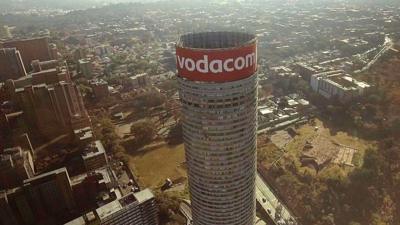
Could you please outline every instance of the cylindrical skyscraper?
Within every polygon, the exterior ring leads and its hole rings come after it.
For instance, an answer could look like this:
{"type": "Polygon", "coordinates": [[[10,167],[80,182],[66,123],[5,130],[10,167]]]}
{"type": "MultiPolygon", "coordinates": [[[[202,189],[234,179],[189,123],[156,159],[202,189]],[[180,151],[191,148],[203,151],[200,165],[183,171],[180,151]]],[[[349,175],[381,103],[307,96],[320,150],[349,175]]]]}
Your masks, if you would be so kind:
{"type": "Polygon", "coordinates": [[[257,107],[257,41],[254,35],[236,32],[208,32],[183,35],[179,40],[176,47],[179,86],[182,105],[184,142],[185,146],[194,225],[253,225],[255,220],[255,189],[256,155],[257,107]]]}

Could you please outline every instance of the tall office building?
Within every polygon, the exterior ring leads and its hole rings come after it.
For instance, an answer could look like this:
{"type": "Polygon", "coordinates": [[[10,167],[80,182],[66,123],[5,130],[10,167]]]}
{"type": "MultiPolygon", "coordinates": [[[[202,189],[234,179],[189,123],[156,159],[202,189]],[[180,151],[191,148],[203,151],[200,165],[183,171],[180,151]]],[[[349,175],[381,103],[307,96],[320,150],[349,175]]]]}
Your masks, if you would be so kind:
{"type": "Polygon", "coordinates": [[[5,48],[16,48],[21,54],[22,59],[26,70],[30,72],[32,68],[30,63],[34,60],[47,61],[53,59],[52,56],[52,51],[50,48],[47,37],[40,37],[42,38],[37,38],[20,40],[16,40],[8,41],[1,44],[5,48]]]}
{"type": "Polygon", "coordinates": [[[52,215],[61,217],[66,214],[75,210],[75,204],[72,191],[71,184],[68,172],[65,167],[59,169],[48,172],[26,180],[24,182],[23,188],[31,200],[30,203],[31,207],[35,210],[36,214],[40,216],[44,214],[52,215]]]}
{"type": "Polygon", "coordinates": [[[0,39],[8,39],[12,37],[11,30],[10,32],[10,27],[6,26],[4,26],[0,25],[0,39]]]}
{"type": "Polygon", "coordinates": [[[148,189],[135,193],[131,193],[127,195],[109,203],[100,207],[95,210],[73,220],[64,225],[136,225],[158,225],[158,210],[156,205],[155,198],[151,191],[148,189]]]}
{"type": "Polygon", "coordinates": [[[179,40],[176,47],[177,67],[183,118],[183,132],[189,180],[189,186],[194,225],[252,225],[255,221],[255,189],[256,155],[257,101],[257,41],[255,36],[247,33],[229,32],[208,32],[183,35],[179,40]]]}
{"type": "Polygon", "coordinates": [[[70,179],[66,168],[61,168],[56,170],[46,173],[24,180],[22,186],[4,191],[0,192],[0,224],[14,224],[25,225],[48,224],[60,224],[71,216],[75,209],[75,202],[72,191],[70,179]]]}
{"type": "Polygon", "coordinates": [[[81,93],[76,85],[71,82],[69,73],[66,66],[60,65],[55,61],[39,62],[35,61],[32,64],[35,72],[23,78],[16,80],[10,80],[6,82],[6,86],[12,99],[15,103],[24,113],[24,118],[30,129],[37,131],[46,138],[50,139],[66,133],[71,133],[75,130],[87,127],[90,127],[90,120],[84,105],[81,93]]]}
{"type": "Polygon", "coordinates": [[[82,73],[82,75],[86,78],[87,78],[91,79],[93,76],[93,66],[92,62],[86,59],[82,59],[78,60],[78,72],[82,73]]]}
{"type": "Polygon", "coordinates": [[[4,151],[0,155],[0,189],[5,189],[14,188],[22,184],[23,180],[33,177],[35,173],[35,169],[31,152],[22,148],[18,146],[19,147],[15,147],[2,150],[4,151]]]}
{"type": "Polygon", "coordinates": [[[17,49],[13,48],[5,48],[1,49],[0,47],[0,82],[3,82],[9,79],[18,79],[27,75],[21,56],[20,52],[17,49]]]}
{"type": "Polygon", "coordinates": [[[20,224],[10,204],[9,199],[5,190],[1,190],[3,191],[0,191],[0,224],[3,225],[18,225],[20,224]]]}

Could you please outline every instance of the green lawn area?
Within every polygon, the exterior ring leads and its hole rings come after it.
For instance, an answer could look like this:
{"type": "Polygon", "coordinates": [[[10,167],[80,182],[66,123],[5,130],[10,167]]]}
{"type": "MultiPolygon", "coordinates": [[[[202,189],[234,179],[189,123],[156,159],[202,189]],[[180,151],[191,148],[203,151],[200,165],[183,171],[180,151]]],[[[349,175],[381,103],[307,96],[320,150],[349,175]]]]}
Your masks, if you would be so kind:
{"type": "Polygon", "coordinates": [[[129,163],[130,167],[134,170],[138,178],[138,181],[143,187],[147,187],[155,189],[160,187],[164,182],[166,178],[170,178],[172,181],[177,180],[186,180],[187,175],[186,170],[184,165],[185,159],[184,147],[183,144],[175,146],[170,146],[164,143],[159,143],[161,144],[154,146],[156,147],[145,148],[141,151],[127,156],[130,158],[129,163]]]}

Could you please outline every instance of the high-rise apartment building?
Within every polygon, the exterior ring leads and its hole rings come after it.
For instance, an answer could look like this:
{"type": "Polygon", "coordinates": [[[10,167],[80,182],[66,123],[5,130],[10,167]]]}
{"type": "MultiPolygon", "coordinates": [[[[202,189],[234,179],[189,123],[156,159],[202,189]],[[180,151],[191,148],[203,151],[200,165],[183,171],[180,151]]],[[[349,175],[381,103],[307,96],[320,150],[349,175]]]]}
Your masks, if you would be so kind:
{"type": "Polygon", "coordinates": [[[0,24],[0,39],[8,39],[12,37],[11,30],[10,32],[10,27],[6,26],[1,26],[0,24]]]}
{"type": "Polygon", "coordinates": [[[65,167],[24,180],[23,185],[19,187],[0,192],[0,224],[30,225],[43,224],[61,224],[60,222],[71,216],[71,214],[75,209],[75,199],[74,201],[69,175],[65,167]]]}
{"type": "Polygon", "coordinates": [[[144,190],[136,193],[131,193],[127,195],[109,203],[100,207],[93,211],[65,224],[66,225],[136,225],[158,225],[158,212],[154,196],[148,188],[144,190]]]}
{"type": "Polygon", "coordinates": [[[35,169],[31,152],[25,150],[20,147],[16,147],[12,148],[8,148],[3,150],[2,154],[0,154],[0,189],[5,189],[14,188],[22,184],[23,180],[33,177],[35,173],[35,169]]]}
{"type": "Polygon", "coordinates": [[[130,77],[129,78],[133,88],[144,88],[149,86],[150,84],[151,86],[151,80],[148,74],[146,73],[142,73],[140,74],[136,74],[130,77]]]}
{"type": "Polygon", "coordinates": [[[92,89],[94,96],[98,99],[102,99],[109,96],[110,94],[109,86],[107,82],[105,80],[99,79],[101,80],[95,79],[89,81],[90,86],[92,89]]]}
{"type": "Polygon", "coordinates": [[[93,77],[93,65],[91,61],[87,59],[82,59],[78,60],[78,72],[82,73],[82,74],[85,78],[89,78],[89,79],[93,77]]]}
{"type": "Polygon", "coordinates": [[[22,60],[27,71],[30,72],[32,68],[31,67],[31,62],[34,60],[47,61],[53,59],[52,56],[52,52],[49,45],[47,37],[40,37],[42,38],[38,38],[19,40],[15,40],[9,41],[2,43],[3,48],[16,48],[21,54],[22,60]]]}
{"type": "Polygon", "coordinates": [[[183,134],[188,168],[189,186],[194,225],[251,225],[255,223],[256,132],[257,124],[257,41],[255,36],[247,33],[229,32],[208,32],[183,35],[179,40],[176,46],[176,52],[183,120],[183,134]]]}
{"type": "Polygon", "coordinates": [[[27,75],[25,69],[21,56],[20,52],[17,49],[13,48],[2,48],[4,49],[0,49],[0,82],[3,82],[9,79],[18,79],[27,75]]]}
{"type": "Polygon", "coordinates": [[[65,167],[46,173],[42,174],[24,181],[23,189],[30,200],[30,204],[38,216],[45,214],[59,217],[63,217],[63,214],[67,214],[73,211],[75,206],[70,180],[68,172],[65,167]]]}
{"type": "Polygon", "coordinates": [[[29,128],[38,131],[45,137],[49,139],[53,138],[61,134],[68,133],[73,133],[74,130],[86,127],[90,127],[90,120],[84,105],[82,97],[79,90],[75,84],[71,82],[68,71],[64,66],[59,66],[57,62],[51,61],[38,63],[37,60],[33,65],[35,72],[26,77],[16,80],[11,80],[5,83],[16,105],[24,112],[24,117],[29,128]]]}
{"type": "Polygon", "coordinates": [[[0,191],[0,224],[3,225],[18,225],[20,224],[13,210],[11,204],[10,206],[10,201],[6,191],[0,191]]]}
{"type": "Polygon", "coordinates": [[[62,82],[51,85],[43,85],[32,87],[26,87],[23,89],[16,89],[16,95],[18,100],[18,104],[21,105],[32,128],[37,128],[40,133],[46,137],[51,138],[55,135],[64,133],[71,132],[75,129],[90,126],[90,123],[80,95],[77,87],[73,84],[62,82]],[[83,125],[79,125],[82,121],[83,125]]]}

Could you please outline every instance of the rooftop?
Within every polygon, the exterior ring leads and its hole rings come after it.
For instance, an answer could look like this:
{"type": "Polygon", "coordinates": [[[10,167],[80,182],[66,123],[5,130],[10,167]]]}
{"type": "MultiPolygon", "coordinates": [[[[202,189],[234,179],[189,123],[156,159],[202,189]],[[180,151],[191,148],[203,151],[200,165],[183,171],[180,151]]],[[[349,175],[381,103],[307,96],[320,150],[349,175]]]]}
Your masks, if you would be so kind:
{"type": "Polygon", "coordinates": [[[85,148],[83,153],[82,158],[85,159],[101,154],[104,154],[105,152],[105,150],[103,144],[98,140],[93,143],[91,143],[85,148]]]}
{"type": "Polygon", "coordinates": [[[141,191],[134,194],[135,196],[135,197],[139,203],[141,203],[151,199],[154,198],[154,194],[149,190],[151,189],[145,189],[141,191]]]}
{"type": "Polygon", "coordinates": [[[341,88],[349,90],[353,89],[362,88],[368,88],[372,86],[364,82],[358,81],[349,75],[343,74],[336,74],[327,77],[329,82],[336,85],[341,87],[341,88]]]}
{"type": "Polygon", "coordinates": [[[120,203],[119,200],[115,200],[103,206],[99,207],[96,211],[100,219],[103,219],[123,209],[123,207],[120,203]]]}
{"type": "Polygon", "coordinates": [[[107,184],[111,183],[113,178],[111,172],[108,167],[103,167],[92,171],[90,172],[92,173],[85,173],[72,177],[71,178],[71,184],[74,185],[81,183],[81,182],[87,178],[92,175],[96,175],[101,176],[101,177],[102,178],[97,181],[103,183],[107,184]]]}
{"type": "Polygon", "coordinates": [[[132,76],[130,76],[130,79],[134,80],[135,79],[139,78],[140,77],[147,76],[147,73],[139,73],[141,74],[136,74],[132,76]]]}
{"type": "Polygon", "coordinates": [[[105,218],[119,211],[125,207],[135,203],[140,204],[144,202],[153,198],[155,197],[149,189],[146,189],[142,191],[137,193],[131,193],[119,199],[109,203],[97,209],[96,210],[97,213],[100,219],[105,218]]]}
{"type": "Polygon", "coordinates": [[[91,80],[88,82],[92,85],[108,85],[108,82],[102,79],[92,79],[94,80],[91,80]]]}
{"type": "Polygon", "coordinates": [[[75,137],[79,138],[80,141],[87,140],[91,139],[93,136],[93,132],[91,127],[87,127],[83,128],[74,130],[74,133],[75,137]]]}
{"type": "Polygon", "coordinates": [[[341,75],[337,75],[339,76],[335,76],[329,77],[329,79],[343,87],[347,88],[351,88],[355,86],[355,84],[351,81],[347,79],[343,79],[343,76],[341,75]]]}
{"type": "Polygon", "coordinates": [[[264,108],[260,108],[260,114],[262,115],[266,115],[270,114],[274,112],[274,109],[272,108],[266,107],[264,108]]]}
{"type": "Polygon", "coordinates": [[[245,33],[239,32],[205,32],[201,33],[192,33],[181,36],[177,43],[178,47],[188,48],[207,49],[218,49],[231,48],[235,48],[247,45],[256,41],[256,36],[252,34],[245,33]]]}
{"type": "Polygon", "coordinates": [[[25,184],[40,180],[41,179],[48,179],[49,177],[53,177],[55,175],[63,173],[66,173],[67,177],[68,175],[69,177],[67,169],[64,167],[45,173],[41,174],[32,178],[31,178],[24,180],[24,184],[25,184]]]}

